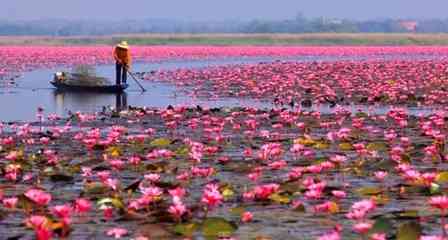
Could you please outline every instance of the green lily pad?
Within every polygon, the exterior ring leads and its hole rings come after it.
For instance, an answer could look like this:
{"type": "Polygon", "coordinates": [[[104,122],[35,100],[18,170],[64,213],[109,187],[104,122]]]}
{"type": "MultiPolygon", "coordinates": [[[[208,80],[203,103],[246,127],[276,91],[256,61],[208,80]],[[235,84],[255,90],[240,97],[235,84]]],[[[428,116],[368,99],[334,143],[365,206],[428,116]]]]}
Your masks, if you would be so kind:
{"type": "Polygon", "coordinates": [[[352,144],[348,142],[344,142],[339,144],[339,149],[343,151],[350,151],[354,149],[352,144]]]}
{"type": "Polygon", "coordinates": [[[436,178],[436,182],[440,184],[447,183],[448,181],[448,172],[444,171],[446,172],[442,172],[438,174],[436,178]]]}
{"type": "Polygon", "coordinates": [[[188,155],[190,151],[188,147],[183,146],[183,147],[178,148],[175,152],[176,156],[183,157],[189,156],[188,155]]]}
{"type": "Polygon", "coordinates": [[[392,231],[392,227],[393,225],[391,219],[389,219],[384,217],[380,217],[376,219],[374,224],[370,231],[369,230],[369,234],[380,233],[387,233],[392,231]]]}
{"type": "Polygon", "coordinates": [[[107,205],[109,204],[113,206],[118,209],[124,209],[125,205],[124,207],[123,201],[117,198],[102,198],[104,199],[100,199],[97,203],[97,205],[101,206],[102,205],[107,205]]]}
{"type": "Polygon", "coordinates": [[[235,224],[226,220],[227,219],[215,217],[210,217],[212,218],[207,218],[203,223],[202,228],[202,232],[204,236],[208,239],[216,239],[217,237],[224,236],[228,236],[232,235],[237,229],[239,227],[235,224]]]}
{"type": "Polygon", "coordinates": [[[166,138],[159,138],[157,139],[156,139],[150,142],[150,146],[155,147],[165,147],[171,145],[172,141],[166,138]]]}
{"type": "Polygon", "coordinates": [[[420,215],[418,210],[405,210],[407,211],[399,212],[396,216],[396,218],[399,219],[408,219],[413,218],[411,219],[416,219],[420,218],[420,215]]]}
{"type": "Polygon", "coordinates": [[[241,216],[241,213],[242,215],[245,211],[245,208],[241,207],[234,207],[229,209],[230,214],[237,216],[241,216]]]}
{"type": "Polygon", "coordinates": [[[197,223],[179,223],[181,224],[177,224],[174,228],[174,232],[178,235],[184,236],[187,237],[192,237],[193,235],[197,230],[199,226],[197,223]]]}
{"type": "Polygon", "coordinates": [[[388,144],[384,142],[371,142],[373,143],[369,143],[366,147],[368,150],[373,151],[387,151],[388,149],[388,144]]]}
{"type": "Polygon", "coordinates": [[[279,193],[275,193],[273,194],[268,198],[271,200],[276,203],[283,204],[289,204],[291,200],[288,196],[277,194],[279,193]]]}
{"type": "Polygon", "coordinates": [[[50,180],[53,182],[69,182],[73,181],[74,177],[69,175],[61,174],[53,174],[51,175],[50,176],[50,180]]]}
{"type": "Polygon", "coordinates": [[[396,239],[399,240],[416,240],[420,239],[421,231],[422,233],[422,228],[420,224],[418,222],[414,221],[409,221],[411,222],[407,222],[400,224],[397,230],[397,235],[396,239]]]}
{"type": "Polygon", "coordinates": [[[368,187],[363,187],[356,190],[357,193],[363,196],[368,196],[377,195],[383,192],[382,188],[370,186],[368,187]]]}
{"type": "Polygon", "coordinates": [[[330,146],[330,144],[324,141],[318,141],[313,145],[313,149],[314,148],[318,150],[324,150],[329,148],[330,146]]]}
{"type": "Polygon", "coordinates": [[[98,195],[104,195],[108,193],[109,192],[109,188],[105,185],[99,182],[93,182],[85,185],[83,193],[89,196],[93,196],[98,197],[98,195]]]}
{"type": "Polygon", "coordinates": [[[290,193],[288,194],[293,194],[299,192],[301,192],[301,185],[297,182],[287,182],[280,185],[280,191],[290,193]]]}

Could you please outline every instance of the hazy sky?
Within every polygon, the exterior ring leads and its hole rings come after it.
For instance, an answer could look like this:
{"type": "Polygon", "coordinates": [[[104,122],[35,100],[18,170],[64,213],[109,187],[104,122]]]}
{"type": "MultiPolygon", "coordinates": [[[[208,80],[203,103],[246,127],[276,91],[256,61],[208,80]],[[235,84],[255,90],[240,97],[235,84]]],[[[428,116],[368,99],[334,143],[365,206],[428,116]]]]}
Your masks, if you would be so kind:
{"type": "Polygon", "coordinates": [[[126,0],[1,0],[0,19],[32,19],[53,18],[86,19],[92,18],[99,19],[118,19],[165,18],[191,20],[244,20],[257,18],[262,19],[285,19],[294,17],[298,12],[302,12],[306,17],[313,17],[320,16],[355,19],[394,18],[448,18],[448,0],[126,0]]]}

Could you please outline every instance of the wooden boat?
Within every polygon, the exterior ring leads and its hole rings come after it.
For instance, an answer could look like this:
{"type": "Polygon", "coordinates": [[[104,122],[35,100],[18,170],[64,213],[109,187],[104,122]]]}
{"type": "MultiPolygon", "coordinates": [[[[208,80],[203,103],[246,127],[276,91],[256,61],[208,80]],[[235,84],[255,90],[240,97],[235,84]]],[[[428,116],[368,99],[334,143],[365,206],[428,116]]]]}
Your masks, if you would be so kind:
{"type": "Polygon", "coordinates": [[[128,84],[118,85],[95,86],[85,86],[69,85],[62,82],[58,82],[53,81],[49,82],[58,89],[56,90],[63,91],[67,91],[88,92],[93,92],[114,93],[119,93],[124,91],[128,86],[128,84]]]}
{"type": "Polygon", "coordinates": [[[53,86],[57,88],[58,91],[66,91],[89,92],[114,93],[119,93],[124,91],[128,86],[128,84],[119,85],[115,85],[105,84],[103,83],[107,83],[107,79],[99,77],[91,77],[87,78],[73,74],[61,73],[59,72],[55,74],[54,79],[50,82],[53,86]]]}

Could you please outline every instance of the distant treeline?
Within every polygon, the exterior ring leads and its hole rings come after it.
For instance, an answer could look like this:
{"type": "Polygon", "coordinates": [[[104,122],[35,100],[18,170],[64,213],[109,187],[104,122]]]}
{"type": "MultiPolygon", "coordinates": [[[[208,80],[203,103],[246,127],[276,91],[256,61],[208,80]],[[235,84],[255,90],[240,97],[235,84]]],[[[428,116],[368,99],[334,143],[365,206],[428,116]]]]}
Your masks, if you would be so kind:
{"type": "Polygon", "coordinates": [[[264,20],[242,21],[226,21],[200,22],[158,19],[113,21],[83,20],[69,20],[53,19],[30,21],[16,21],[0,20],[0,35],[38,35],[61,36],[90,35],[105,35],[125,33],[242,33],[313,33],[324,32],[347,33],[392,33],[411,32],[434,33],[448,33],[448,19],[439,19],[412,21],[407,21],[391,19],[360,21],[341,19],[315,18],[306,18],[299,14],[297,17],[287,20],[264,20]],[[411,26],[404,24],[404,22],[411,23],[411,26]],[[415,26],[412,27],[413,22],[415,26]]]}

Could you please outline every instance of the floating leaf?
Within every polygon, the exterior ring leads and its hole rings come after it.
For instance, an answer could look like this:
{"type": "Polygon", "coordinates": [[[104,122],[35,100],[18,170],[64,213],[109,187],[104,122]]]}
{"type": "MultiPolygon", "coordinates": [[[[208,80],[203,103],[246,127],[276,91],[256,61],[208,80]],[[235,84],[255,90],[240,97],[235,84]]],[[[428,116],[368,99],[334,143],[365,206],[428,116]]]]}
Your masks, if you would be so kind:
{"type": "Polygon", "coordinates": [[[448,183],[448,173],[446,170],[445,172],[441,172],[437,175],[436,180],[436,182],[440,184],[447,183],[448,183]]]}
{"type": "Polygon", "coordinates": [[[412,222],[407,222],[400,224],[397,230],[397,240],[416,240],[420,239],[420,237],[422,230],[421,226],[418,222],[414,221],[410,221],[412,222]]]}
{"type": "Polygon", "coordinates": [[[380,233],[387,233],[392,231],[392,227],[393,225],[391,219],[383,217],[380,217],[376,219],[374,224],[370,231],[369,230],[369,234],[380,233]]]}
{"type": "Polygon", "coordinates": [[[331,145],[327,143],[322,141],[318,141],[320,142],[315,142],[317,143],[313,145],[314,148],[318,150],[324,150],[329,148],[330,146],[331,145]]]}
{"type": "Polygon", "coordinates": [[[48,224],[50,225],[50,226],[53,231],[55,231],[62,230],[65,226],[65,224],[61,222],[52,222],[48,224]]]}
{"type": "Polygon", "coordinates": [[[291,200],[290,199],[288,196],[277,194],[279,193],[275,193],[271,195],[270,195],[269,199],[277,203],[282,204],[289,204],[291,200]]]}
{"type": "Polygon", "coordinates": [[[114,146],[107,148],[106,151],[112,158],[116,158],[122,155],[122,149],[116,146],[114,146]]]}
{"type": "Polygon", "coordinates": [[[99,195],[104,194],[108,192],[109,192],[109,188],[105,185],[99,182],[93,182],[91,183],[87,183],[84,188],[84,192],[87,194],[92,195],[99,195]]]}
{"type": "Polygon", "coordinates": [[[331,201],[333,202],[329,202],[329,212],[333,214],[338,213],[340,210],[339,205],[335,202],[331,201]]]}
{"type": "Polygon", "coordinates": [[[293,194],[301,191],[301,185],[297,182],[287,182],[280,185],[280,191],[290,193],[288,194],[293,194]]]}
{"type": "Polygon", "coordinates": [[[257,240],[272,240],[272,238],[267,236],[258,236],[254,239],[257,240]]]}
{"type": "Polygon", "coordinates": [[[343,142],[345,143],[340,143],[339,145],[339,149],[343,151],[350,151],[354,149],[352,144],[347,142],[343,142]]]}
{"type": "Polygon", "coordinates": [[[241,207],[232,207],[234,208],[230,208],[229,211],[232,215],[239,216],[240,216],[245,212],[245,208],[241,207]]]}
{"type": "Polygon", "coordinates": [[[300,144],[306,146],[310,146],[308,147],[315,145],[313,144],[317,144],[315,143],[317,142],[312,139],[308,137],[306,138],[302,137],[300,138],[299,138],[295,140],[294,141],[295,144],[300,144]]]}
{"type": "Polygon", "coordinates": [[[176,239],[175,237],[175,233],[166,229],[165,226],[160,225],[156,224],[140,224],[136,232],[140,233],[140,235],[148,238],[149,239],[176,239]]]}
{"type": "Polygon", "coordinates": [[[399,219],[416,219],[420,218],[420,215],[418,210],[405,210],[407,211],[399,212],[400,213],[396,214],[396,218],[399,219]]]}
{"type": "Polygon", "coordinates": [[[374,151],[387,151],[388,149],[388,144],[384,142],[372,142],[370,143],[366,146],[367,150],[374,151]]]}
{"type": "Polygon", "coordinates": [[[385,194],[378,194],[380,195],[376,195],[371,198],[376,202],[376,203],[380,205],[384,205],[390,202],[390,198],[385,194]]]}
{"type": "Polygon", "coordinates": [[[189,156],[188,155],[190,151],[189,148],[184,146],[185,147],[182,147],[178,148],[175,152],[176,156],[183,157],[189,156]]]}
{"type": "Polygon", "coordinates": [[[102,198],[104,199],[100,199],[96,204],[100,206],[110,204],[116,208],[119,209],[124,209],[125,205],[124,207],[123,201],[117,198],[102,198]]]}
{"type": "Polygon", "coordinates": [[[233,234],[237,229],[237,225],[222,218],[214,217],[210,218],[207,218],[203,223],[202,227],[202,231],[203,235],[207,238],[214,239],[220,236],[229,236],[233,234]]]}
{"type": "Polygon", "coordinates": [[[441,192],[440,187],[441,186],[435,183],[431,183],[430,187],[429,191],[430,189],[430,193],[431,195],[438,194],[441,192]]]}
{"type": "Polygon", "coordinates": [[[401,157],[401,162],[404,163],[411,163],[411,159],[409,155],[407,154],[403,154],[401,157]]]}
{"type": "Polygon", "coordinates": [[[165,171],[167,164],[165,163],[150,163],[145,166],[146,170],[154,173],[160,173],[165,172],[165,171]]]}
{"type": "Polygon", "coordinates": [[[174,228],[174,232],[179,235],[181,235],[187,237],[192,237],[195,232],[197,231],[198,227],[199,227],[197,223],[180,223],[182,224],[177,224],[174,228]]]}
{"type": "Polygon", "coordinates": [[[366,196],[377,195],[383,192],[382,188],[371,186],[368,187],[363,187],[356,190],[357,193],[361,195],[366,196]]]}
{"type": "Polygon", "coordinates": [[[227,200],[233,197],[234,196],[234,192],[231,186],[229,185],[225,186],[225,187],[221,189],[221,192],[225,200],[227,200]]]}
{"type": "Polygon", "coordinates": [[[171,140],[170,140],[166,138],[160,138],[156,139],[150,142],[150,146],[155,147],[165,147],[171,145],[171,140]]]}
{"type": "Polygon", "coordinates": [[[69,175],[61,174],[52,174],[54,175],[50,175],[50,180],[54,182],[69,182],[73,181],[74,177],[69,175]]]}

